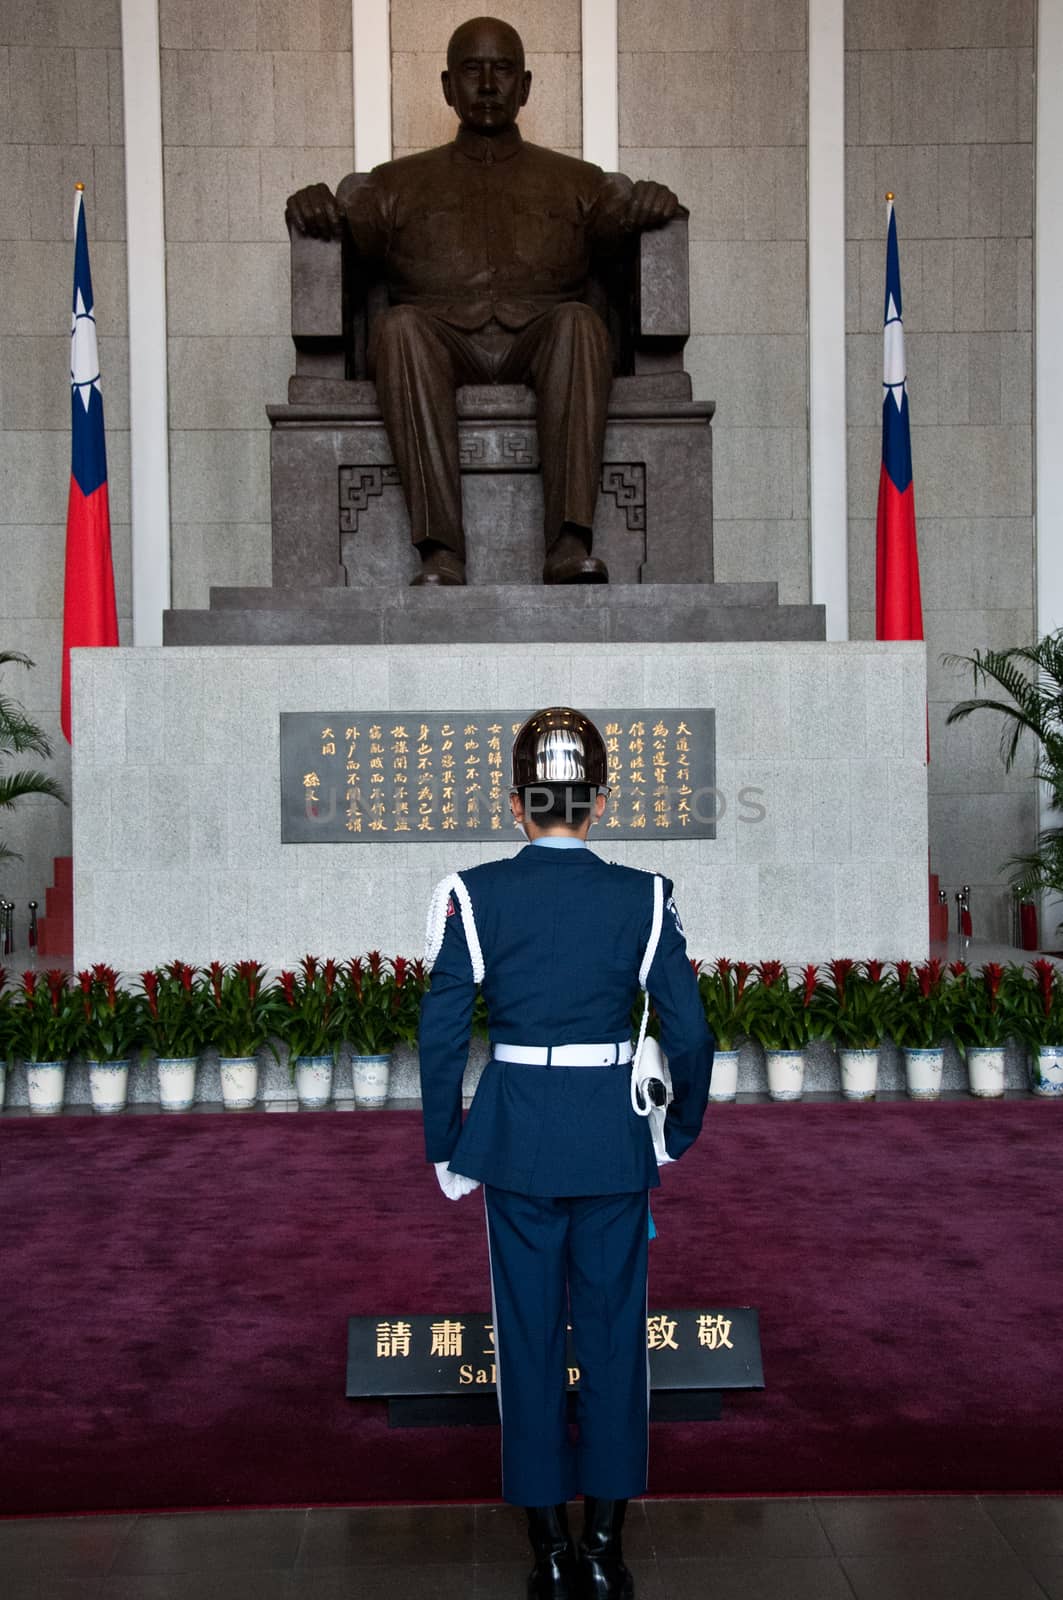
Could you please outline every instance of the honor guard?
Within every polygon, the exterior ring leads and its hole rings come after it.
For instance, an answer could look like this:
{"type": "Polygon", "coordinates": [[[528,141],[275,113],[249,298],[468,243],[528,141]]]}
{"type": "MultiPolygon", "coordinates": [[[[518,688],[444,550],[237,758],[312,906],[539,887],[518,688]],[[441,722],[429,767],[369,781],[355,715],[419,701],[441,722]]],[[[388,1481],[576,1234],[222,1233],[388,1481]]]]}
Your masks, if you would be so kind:
{"type": "Polygon", "coordinates": [[[429,913],[427,952],[433,975],[420,1020],[420,1064],[426,1151],[445,1194],[455,1199],[484,1186],[492,1293],[504,1499],[526,1507],[535,1563],[527,1591],[531,1597],[629,1597],[634,1589],[621,1554],[621,1530],[627,1500],[646,1490],[649,1393],[647,1302],[648,1190],[659,1185],[658,1166],[679,1159],[699,1135],[707,1099],[713,1048],[668,879],[603,861],[587,847],[587,834],[607,807],[607,755],[598,728],[577,710],[555,706],[531,716],[515,737],[510,804],[515,824],[530,842],[513,857],[452,874],[437,886],[429,913]],[[488,1008],[491,1055],[462,1126],[462,1084],[478,985],[488,1008]],[[660,1020],[660,1042],[670,1070],[670,1103],[644,1042],[649,998],[660,1020]],[[567,1325],[578,1369],[578,1443],[570,1442],[566,1418],[567,1325]],[[579,1546],[570,1539],[565,1503],[579,1492],[586,1498],[579,1546]],[[631,1043],[631,1009],[640,987],[648,994],[637,1048],[631,1043]]]}

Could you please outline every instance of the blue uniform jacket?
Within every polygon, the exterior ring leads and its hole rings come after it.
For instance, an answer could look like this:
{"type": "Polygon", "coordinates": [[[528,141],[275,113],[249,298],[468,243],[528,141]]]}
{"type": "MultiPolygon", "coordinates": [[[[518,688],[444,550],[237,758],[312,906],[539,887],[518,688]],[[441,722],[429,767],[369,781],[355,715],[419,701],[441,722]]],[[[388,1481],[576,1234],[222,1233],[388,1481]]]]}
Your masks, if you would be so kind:
{"type": "MultiPolygon", "coordinates": [[[[544,1197],[632,1192],[659,1185],[649,1123],[630,1108],[630,1067],[539,1067],[488,1061],[463,1128],[460,1103],[476,991],[460,907],[452,896],[440,951],[421,1013],[420,1066],[427,1159],[498,1188],[544,1197]]],[[[463,870],[486,968],[483,984],[492,1042],[540,1046],[627,1041],[640,966],[652,927],[652,875],[604,861],[588,849],[558,850],[528,845],[514,857],[463,870]]],[[[669,1062],[675,1096],[664,1130],[667,1153],[678,1159],[698,1135],[706,1106],[714,1042],[706,1022],[677,914],[669,904],[647,985],[660,1021],[660,1045],[669,1062]]]]}

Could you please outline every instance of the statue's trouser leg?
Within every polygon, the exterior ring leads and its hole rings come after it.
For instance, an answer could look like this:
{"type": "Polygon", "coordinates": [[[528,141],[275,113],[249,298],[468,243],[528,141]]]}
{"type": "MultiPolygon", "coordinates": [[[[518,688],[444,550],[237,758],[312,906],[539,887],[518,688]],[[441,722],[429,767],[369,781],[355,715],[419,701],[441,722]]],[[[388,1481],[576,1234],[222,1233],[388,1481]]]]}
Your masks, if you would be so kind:
{"type": "Polygon", "coordinates": [[[459,464],[455,390],[458,384],[489,380],[488,370],[477,362],[477,353],[467,337],[414,306],[392,306],[374,322],[369,355],[388,438],[392,447],[410,517],[412,540],[417,546],[432,540],[464,559],[465,551],[459,464]]]}
{"type": "Polygon", "coordinates": [[[544,500],[544,534],[548,552],[566,525],[587,531],[588,546],[598,493],[608,400],[612,378],[612,360],[607,329],[591,306],[569,301],[544,314],[515,336],[513,346],[495,375],[498,383],[530,381],[536,392],[544,500]]]}

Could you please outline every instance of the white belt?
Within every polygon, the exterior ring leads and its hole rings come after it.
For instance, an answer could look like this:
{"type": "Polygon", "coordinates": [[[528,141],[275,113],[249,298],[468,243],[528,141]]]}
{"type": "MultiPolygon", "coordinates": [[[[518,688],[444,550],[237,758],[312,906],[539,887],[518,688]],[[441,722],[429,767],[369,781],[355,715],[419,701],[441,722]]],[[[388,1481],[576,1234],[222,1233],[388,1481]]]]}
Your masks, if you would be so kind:
{"type": "Polygon", "coordinates": [[[619,1043],[569,1044],[550,1047],[536,1047],[497,1043],[491,1046],[494,1059],[507,1063],[544,1066],[590,1067],[630,1063],[632,1056],[632,1047],[630,1039],[619,1043]]]}

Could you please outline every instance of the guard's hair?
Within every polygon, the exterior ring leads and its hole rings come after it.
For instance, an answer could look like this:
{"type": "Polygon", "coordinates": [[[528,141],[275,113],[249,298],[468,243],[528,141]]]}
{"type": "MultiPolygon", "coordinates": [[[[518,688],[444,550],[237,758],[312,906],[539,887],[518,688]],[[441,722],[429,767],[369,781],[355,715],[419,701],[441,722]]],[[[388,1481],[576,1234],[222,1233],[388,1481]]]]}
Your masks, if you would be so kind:
{"type": "Polygon", "coordinates": [[[548,827],[559,823],[578,829],[591,812],[598,791],[595,785],[583,783],[571,784],[541,783],[528,786],[519,791],[526,817],[539,827],[548,827]]]}

